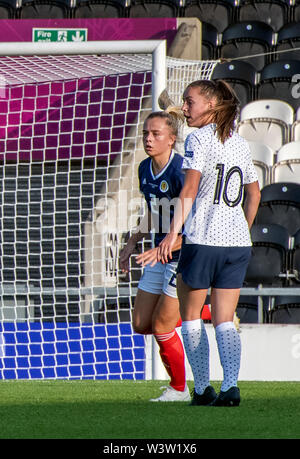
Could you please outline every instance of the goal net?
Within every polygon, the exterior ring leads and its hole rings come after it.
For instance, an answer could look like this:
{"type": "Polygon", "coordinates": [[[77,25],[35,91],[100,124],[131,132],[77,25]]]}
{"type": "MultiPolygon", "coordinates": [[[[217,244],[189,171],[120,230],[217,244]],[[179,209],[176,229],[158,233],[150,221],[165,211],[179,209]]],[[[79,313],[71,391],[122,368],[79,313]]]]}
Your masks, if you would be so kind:
{"type": "MultiPolygon", "coordinates": [[[[62,378],[67,379],[145,379],[147,369],[144,337],[133,332],[131,325],[131,311],[141,271],[132,258],[130,275],[122,275],[118,269],[119,250],[143,213],[144,205],[138,189],[137,168],[144,155],[141,139],[141,127],[146,115],[158,106],[158,95],[165,86],[155,80],[160,77],[153,65],[153,52],[139,51],[129,54],[123,50],[102,53],[52,54],[46,50],[40,55],[31,55],[28,50],[22,55],[5,55],[0,58],[0,172],[1,176],[0,217],[0,379],[62,378]]],[[[180,103],[183,90],[188,82],[195,79],[210,78],[215,62],[193,62],[168,58],[159,64],[166,73],[162,78],[170,97],[175,103],[180,103]]]]}

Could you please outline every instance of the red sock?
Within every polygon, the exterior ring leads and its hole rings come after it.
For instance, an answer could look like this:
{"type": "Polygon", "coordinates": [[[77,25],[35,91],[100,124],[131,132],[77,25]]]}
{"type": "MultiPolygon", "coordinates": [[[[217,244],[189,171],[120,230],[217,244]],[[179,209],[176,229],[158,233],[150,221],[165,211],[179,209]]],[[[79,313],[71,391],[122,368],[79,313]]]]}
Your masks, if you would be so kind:
{"type": "Polygon", "coordinates": [[[180,318],[177,323],[176,325],[176,329],[178,327],[181,327],[182,323],[182,319],[180,318]]]}
{"type": "Polygon", "coordinates": [[[180,391],[184,391],[186,385],[185,372],[185,357],[182,342],[175,329],[172,332],[164,334],[159,334],[154,335],[158,344],[160,348],[160,355],[163,363],[171,379],[170,384],[174,389],[180,391]]]}

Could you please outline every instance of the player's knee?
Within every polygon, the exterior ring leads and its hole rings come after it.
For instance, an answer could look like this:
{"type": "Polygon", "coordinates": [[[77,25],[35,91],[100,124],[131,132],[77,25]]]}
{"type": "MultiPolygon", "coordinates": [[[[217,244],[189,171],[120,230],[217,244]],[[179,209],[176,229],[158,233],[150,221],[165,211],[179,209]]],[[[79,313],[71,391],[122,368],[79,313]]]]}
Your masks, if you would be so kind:
{"type": "Polygon", "coordinates": [[[151,327],[145,325],[141,323],[137,323],[133,322],[133,329],[135,333],[142,334],[152,334],[152,330],[151,327]]]}
{"type": "Polygon", "coordinates": [[[168,323],[166,323],[157,320],[152,323],[152,332],[155,336],[156,335],[167,333],[171,331],[174,327],[168,323]]]}

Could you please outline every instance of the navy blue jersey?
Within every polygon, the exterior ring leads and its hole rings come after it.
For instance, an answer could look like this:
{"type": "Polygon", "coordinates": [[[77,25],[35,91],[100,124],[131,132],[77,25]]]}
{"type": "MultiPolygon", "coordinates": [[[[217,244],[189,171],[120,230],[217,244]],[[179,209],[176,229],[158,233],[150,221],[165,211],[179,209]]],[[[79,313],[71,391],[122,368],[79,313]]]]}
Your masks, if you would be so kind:
{"type": "MultiPolygon", "coordinates": [[[[173,151],[167,164],[159,174],[155,176],[152,167],[152,161],[150,157],[147,158],[140,163],[138,172],[139,178],[140,190],[144,195],[148,208],[151,213],[151,219],[155,234],[155,246],[157,247],[168,231],[170,223],[173,217],[175,204],[178,197],[183,186],[184,180],[184,173],[182,169],[182,164],[183,158],[178,154],[173,151]]],[[[179,251],[173,253],[173,260],[175,261],[178,255],[179,251]]]]}

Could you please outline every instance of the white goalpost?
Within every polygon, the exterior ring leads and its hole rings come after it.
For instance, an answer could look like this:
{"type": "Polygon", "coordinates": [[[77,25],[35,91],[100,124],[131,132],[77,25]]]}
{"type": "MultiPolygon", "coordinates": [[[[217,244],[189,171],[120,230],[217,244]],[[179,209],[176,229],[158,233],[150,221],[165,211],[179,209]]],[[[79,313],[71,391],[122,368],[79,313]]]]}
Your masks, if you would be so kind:
{"type": "Polygon", "coordinates": [[[80,43],[0,43],[0,172],[1,176],[0,215],[0,379],[142,379],[155,376],[153,364],[147,356],[148,346],[143,336],[134,333],[131,326],[131,313],[137,285],[141,272],[133,260],[130,275],[122,275],[118,269],[118,253],[130,231],[135,227],[145,208],[138,189],[137,166],[145,156],[141,140],[142,122],[150,111],[160,109],[159,97],[166,88],[174,103],[180,103],[184,87],[193,79],[210,78],[216,61],[185,61],[167,57],[165,40],[143,40],[139,41],[99,41],[80,43]]]}

